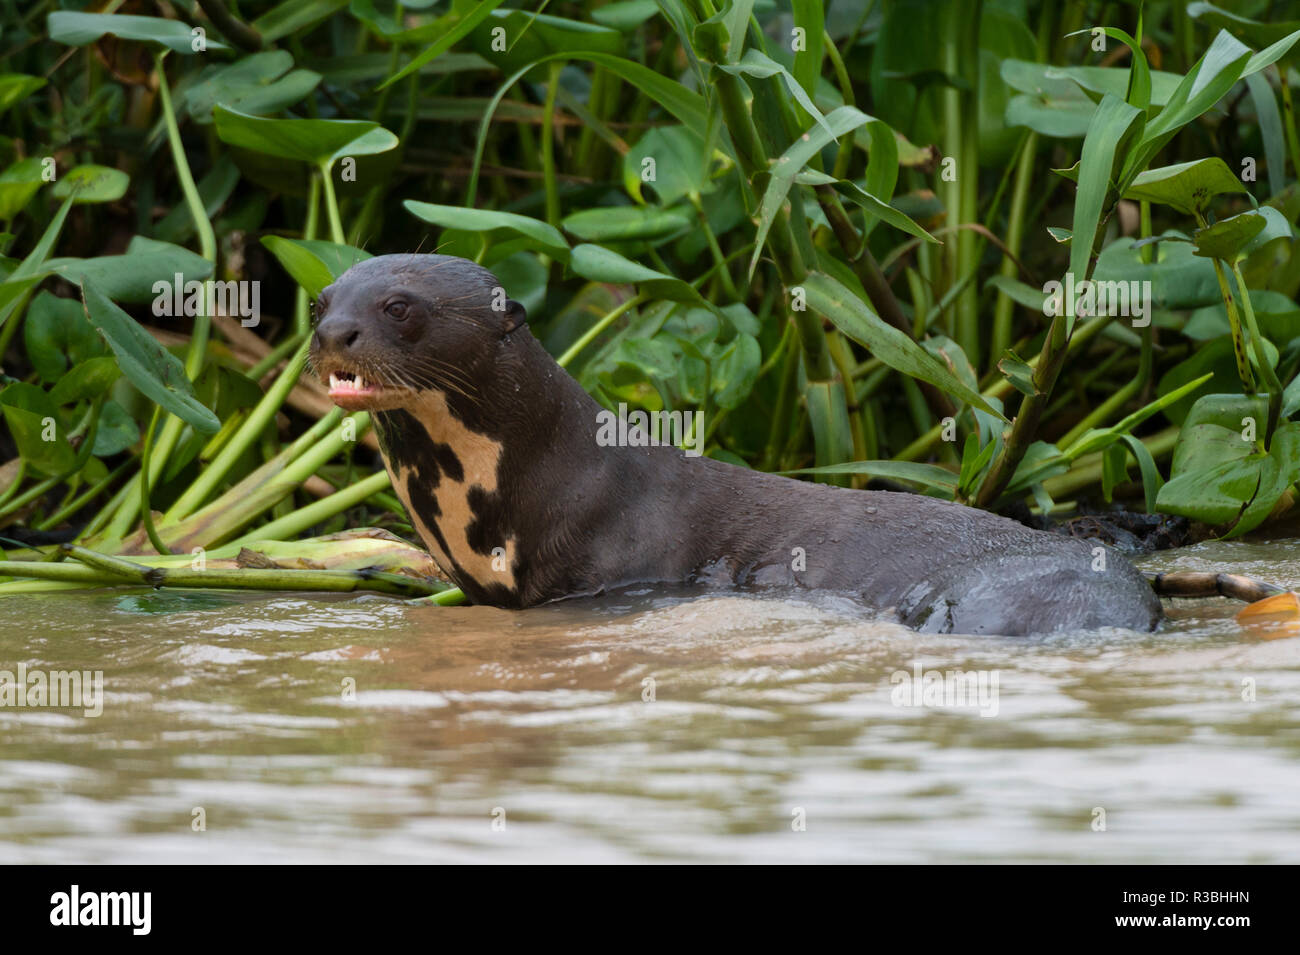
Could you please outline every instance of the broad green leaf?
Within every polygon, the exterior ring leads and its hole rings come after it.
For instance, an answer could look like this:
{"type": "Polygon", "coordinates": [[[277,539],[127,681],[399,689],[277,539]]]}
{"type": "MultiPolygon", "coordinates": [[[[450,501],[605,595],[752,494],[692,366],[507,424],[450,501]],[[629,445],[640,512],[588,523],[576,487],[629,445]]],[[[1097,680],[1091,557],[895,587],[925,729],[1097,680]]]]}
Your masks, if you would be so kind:
{"type": "MultiPolygon", "coordinates": [[[[194,48],[196,40],[189,25],[179,21],[155,17],[118,14],[86,13],[59,11],[48,14],[46,31],[51,40],[73,46],[82,46],[95,42],[107,33],[125,40],[151,43],[181,54],[203,52],[194,48]]],[[[206,51],[228,50],[229,46],[208,36],[204,41],[206,51]]]]}
{"type": "Polygon", "coordinates": [[[12,382],[0,391],[0,406],[11,435],[20,455],[30,466],[47,475],[65,474],[75,466],[76,455],[63,432],[57,409],[45,391],[37,386],[22,382],[12,382]]]}
{"type": "Polygon", "coordinates": [[[129,176],[119,169],[96,165],[82,165],[74,168],[62,176],[51,191],[56,198],[64,199],[71,196],[76,204],[113,202],[123,197],[129,185],[129,176]]]}
{"type": "Polygon", "coordinates": [[[49,393],[50,400],[54,405],[59,406],[97,397],[107,391],[122,373],[111,356],[104,355],[87,359],[75,366],[59,379],[49,393]]]}
{"type": "Polygon", "coordinates": [[[485,244],[494,244],[516,236],[527,238],[531,247],[566,262],[569,257],[569,246],[559,231],[547,223],[533,218],[513,213],[432,204],[413,200],[405,200],[402,205],[414,215],[424,221],[450,229],[464,230],[481,233],[485,244]]]}
{"type": "Polygon", "coordinates": [[[359,262],[372,257],[370,253],[354,247],[321,240],[305,240],[266,235],[261,241],[299,285],[314,299],[319,296],[321,291],[354,265],[359,262]]]}
{"type": "Polygon", "coordinates": [[[137,423],[121,405],[110,399],[101,407],[92,453],[96,457],[107,457],[122,452],[139,441],[141,436],[137,423]]]}
{"type": "Polygon", "coordinates": [[[597,245],[591,244],[581,244],[573,248],[569,266],[574,273],[595,281],[636,286],[651,296],[657,298],[700,305],[714,309],[693,286],[683,280],[663,274],[597,245]]]}
{"type": "Polygon", "coordinates": [[[1245,257],[1245,248],[1265,228],[1267,221],[1263,215],[1252,210],[1217,222],[1204,228],[1199,228],[1193,233],[1194,253],[1199,256],[1219,259],[1231,264],[1245,257]]]}
{"type": "Polygon", "coordinates": [[[1125,194],[1125,198],[1137,201],[1142,200],[1168,205],[1187,215],[1204,213],[1214,196],[1226,193],[1247,193],[1245,186],[1219,157],[1211,157],[1190,162],[1148,170],[1139,174],[1125,194]]]}
{"type": "Polygon", "coordinates": [[[100,332],[116,356],[124,375],[146,396],[202,433],[211,434],[219,430],[220,423],[214,414],[195,399],[191,384],[180,361],[90,282],[82,285],[87,318],[100,332]]]}
{"type": "MultiPolygon", "coordinates": [[[[1112,27],[1101,27],[1103,34],[1125,44],[1130,50],[1130,70],[1124,92],[1120,95],[1131,105],[1144,112],[1152,103],[1152,76],[1141,44],[1124,30],[1112,27]]],[[[1093,33],[1090,29],[1068,34],[1070,36],[1093,33]]]]}
{"type": "Polygon", "coordinates": [[[44,271],[76,284],[88,279],[110,299],[135,304],[145,304],[154,301],[160,292],[155,288],[161,281],[172,287],[178,274],[182,283],[210,278],[213,272],[213,263],[183,247],[146,239],[143,244],[136,244],[137,251],[129,250],[127,254],[102,256],[87,259],[73,258],[54,258],[45,263],[44,271]]]}
{"type": "Polygon", "coordinates": [[[1141,261],[1141,250],[1133,247],[1129,239],[1118,239],[1105,247],[1099,256],[1093,275],[1094,282],[1127,282],[1131,288],[1143,289],[1141,283],[1149,281],[1153,308],[1164,310],[1195,308],[1221,301],[1221,295],[1212,263],[1195,255],[1191,246],[1183,242],[1163,242],[1158,245],[1154,261],[1148,264],[1141,261]]]}
{"type": "Polygon", "coordinates": [[[694,219],[685,212],[634,206],[589,208],[572,214],[561,221],[564,230],[587,242],[616,242],[642,239],[649,240],[664,240],[690,227],[694,219]]]}
{"type": "Polygon", "coordinates": [[[646,201],[642,193],[643,183],[651,186],[661,205],[670,206],[693,193],[705,194],[714,190],[715,185],[710,176],[710,161],[703,139],[685,126],[651,127],[626,153],[623,160],[623,181],[628,194],[639,203],[646,201]],[[653,178],[642,178],[653,173],[653,178]]]}
{"type": "Polygon", "coordinates": [[[80,302],[72,299],[59,298],[47,291],[41,291],[28,308],[23,325],[24,345],[28,359],[42,381],[53,382],[61,378],[70,364],[74,365],[103,354],[104,348],[102,340],[87,320],[80,302]]]}
{"type": "Polygon", "coordinates": [[[225,143],[279,158],[319,164],[326,162],[339,155],[363,155],[390,149],[397,145],[397,139],[377,123],[359,120],[321,119],[283,119],[254,116],[218,105],[213,110],[217,135],[225,143]]]}
{"type": "Polygon", "coordinates": [[[187,89],[183,101],[185,110],[200,124],[211,124],[213,108],[218,104],[251,115],[265,115],[279,112],[303,99],[320,84],[321,74],[311,70],[293,69],[293,57],[288,51],[274,50],[251,54],[232,64],[206,68],[198,81],[187,89]]]}

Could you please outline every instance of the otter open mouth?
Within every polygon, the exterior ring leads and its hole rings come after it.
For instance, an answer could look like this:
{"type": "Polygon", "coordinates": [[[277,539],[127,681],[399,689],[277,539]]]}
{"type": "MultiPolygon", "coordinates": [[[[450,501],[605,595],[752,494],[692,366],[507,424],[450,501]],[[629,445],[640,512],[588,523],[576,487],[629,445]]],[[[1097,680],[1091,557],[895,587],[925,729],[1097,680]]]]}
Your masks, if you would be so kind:
{"type": "Polygon", "coordinates": [[[383,383],[358,372],[335,366],[327,373],[322,370],[321,377],[328,389],[328,397],[335,404],[348,411],[369,411],[386,410],[403,405],[410,398],[411,390],[407,387],[383,383]]]}
{"type": "Polygon", "coordinates": [[[330,372],[328,380],[329,388],[329,394],[330,398],[341,397],[369,397],[378,393],[382,386],[377,383],[369,383],[359,374],[343,370],[330,372]]]}

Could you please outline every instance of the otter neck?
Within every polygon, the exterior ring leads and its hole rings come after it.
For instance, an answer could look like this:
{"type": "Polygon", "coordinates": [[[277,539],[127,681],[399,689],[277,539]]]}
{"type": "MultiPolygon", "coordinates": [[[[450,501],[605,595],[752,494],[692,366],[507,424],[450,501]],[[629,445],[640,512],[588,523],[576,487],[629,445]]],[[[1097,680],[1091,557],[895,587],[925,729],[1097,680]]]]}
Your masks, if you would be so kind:
{"type": "Polygon", "coordinates": [[[476,601],[509,606],[521,602],[531,568],[520,561],[520,541],[543,532],[537,523],[549,497],[561,490],[544,479],[556,469],[543,466],[546,460],[562,454],[573,467],[582,467],[578,458],[595,452],[593,434],[599,407],[526,330],[503,339],[489,367],[465,368],[465,379],[475,384],[466,388],[422,390],[401,409],[376,412],[374,418],[391,481],[421,539],[443,572],[476,601]]]}

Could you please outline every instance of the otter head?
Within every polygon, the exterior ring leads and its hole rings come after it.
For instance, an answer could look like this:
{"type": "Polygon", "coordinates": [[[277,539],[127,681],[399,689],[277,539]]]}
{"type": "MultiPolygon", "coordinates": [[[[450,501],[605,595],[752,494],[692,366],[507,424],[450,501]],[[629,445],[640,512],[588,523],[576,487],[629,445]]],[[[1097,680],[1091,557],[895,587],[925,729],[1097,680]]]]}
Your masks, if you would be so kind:
{"type": "Polygon", "coordinates": [[[490,271],[460,257],[430,254],[382,255],[355,264],[321,293],[316,302],[317,322],[311,344],[311,363],[328,387],[331,400],[344,409],[378,411],[409,407],[431,389],[448,394],[465,394],[488,373],[498,344],[525,321],[524,307],[507,298],[501,285],[490,271]]]}

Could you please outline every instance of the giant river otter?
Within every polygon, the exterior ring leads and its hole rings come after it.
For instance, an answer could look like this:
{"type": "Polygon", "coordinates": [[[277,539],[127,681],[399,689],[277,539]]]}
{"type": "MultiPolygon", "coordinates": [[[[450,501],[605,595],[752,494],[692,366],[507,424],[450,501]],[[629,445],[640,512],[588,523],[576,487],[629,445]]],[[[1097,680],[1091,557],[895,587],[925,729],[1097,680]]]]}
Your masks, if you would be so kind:
{"type": "Polygon", "coordinates": [[[548,354],[526,327],[523,307],[507,299],[492,272],[459,257],[414,254],[377,256],[355,265],[320,294],[311,362],[341,408],[371,411],[394,487],[437,565],[475,602],[515,609],[638,583],[662,582],[817,588],[847,593],[921,631],[1015,635],[1106,626],[1151,630],[1161,619],[1161,602],[1143,576],[1121,555],[971,508],[911,493],[849,490],[756,472],[665,446],[613,446],[599,438],[609,415],[548,354]]]}

